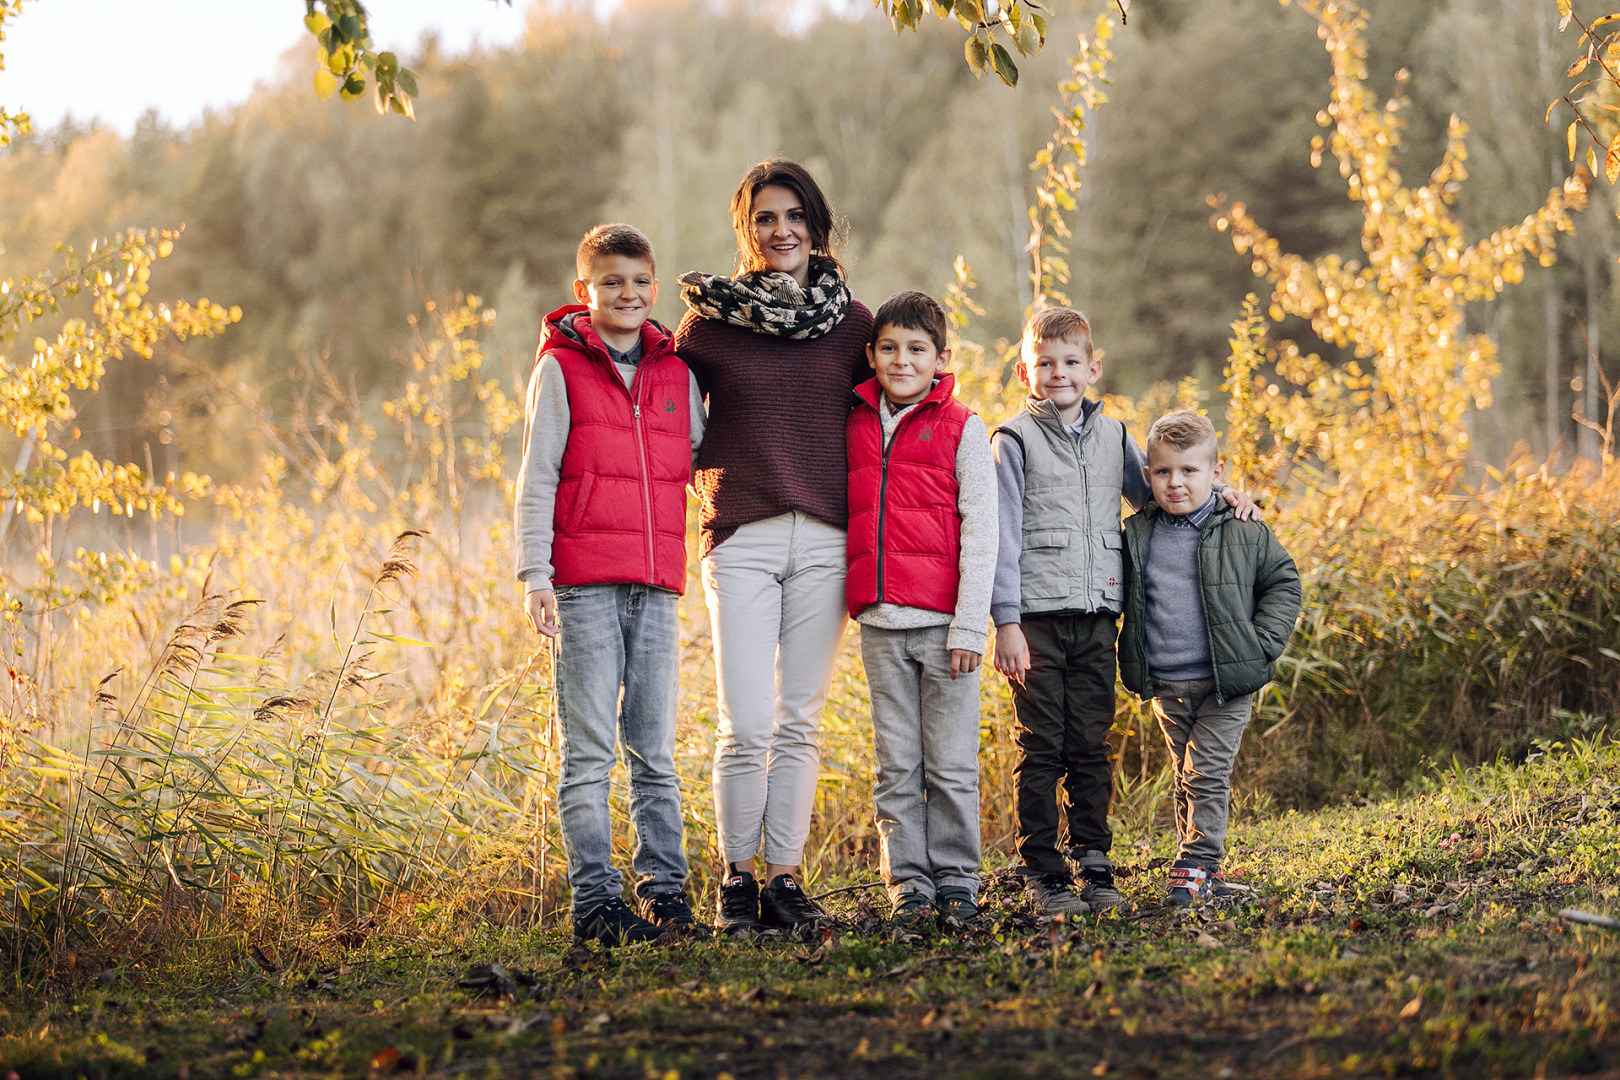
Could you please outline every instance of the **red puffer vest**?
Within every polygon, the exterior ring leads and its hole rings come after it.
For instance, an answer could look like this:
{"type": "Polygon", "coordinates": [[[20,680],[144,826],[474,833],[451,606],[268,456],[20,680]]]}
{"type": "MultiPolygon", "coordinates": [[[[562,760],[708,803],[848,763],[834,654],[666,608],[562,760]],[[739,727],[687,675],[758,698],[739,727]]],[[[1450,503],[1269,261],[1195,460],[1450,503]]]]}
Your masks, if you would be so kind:
{"type": "Polygon", "coordinates": [[[882,602],[941,612],[955,612],[959,585],[960,519],[955,463],[964,425],[973,412],[953,398],[954,376],[944,374],[927,397],[902,419],[886,450],[883,445],[879,409],[885,407],[876,378],[856,388],[857,403],[847,422],[846,439],[849,470],[846,599],[852,617],[873,603],[882,602]]]}
{"type": "Polygon", "coordinates": [[[555,500],[553,557],[555,586],[640,582],[683,593],[686,579],[686,488],[691,476],[689,371],[673,352],[668,331],[650,320],[641,327],[642,360],[628,389],[589,320],[585,307],[571,304],[548,315],[538,352],[552,354],[562,369],[569,403],[570,427],[555,500]]]}

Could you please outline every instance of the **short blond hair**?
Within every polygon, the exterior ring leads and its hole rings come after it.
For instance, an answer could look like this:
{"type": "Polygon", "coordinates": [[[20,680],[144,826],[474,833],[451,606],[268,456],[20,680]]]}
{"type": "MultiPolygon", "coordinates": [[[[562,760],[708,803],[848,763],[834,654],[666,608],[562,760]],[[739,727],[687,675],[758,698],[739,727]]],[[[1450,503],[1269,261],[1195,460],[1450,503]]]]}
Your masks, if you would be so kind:
{"type": "Polygon", "coordinates": [[[1085,315],[1077,310],[1063,307],[1054,307],[1040,310],[1033,314],[1026,325],[1023,338],[1025,344],[1037,344],[1049,341],[1060,340],[1083,346],[1088,362],[1094,354],[1090,323],[1085,315]]]}
{"type": "Polygon", "coordinates": [[[1213,424],[1207,416],[1193,410],[1174,410],[1162,416],[1152,425],[1147,438],[1146,453],[1150,460],[1156,447],[1163,446],[1179,451],[1185,451],[1208,444],[1212,461],[1219,457],[1218,436],[1213,424]]]}

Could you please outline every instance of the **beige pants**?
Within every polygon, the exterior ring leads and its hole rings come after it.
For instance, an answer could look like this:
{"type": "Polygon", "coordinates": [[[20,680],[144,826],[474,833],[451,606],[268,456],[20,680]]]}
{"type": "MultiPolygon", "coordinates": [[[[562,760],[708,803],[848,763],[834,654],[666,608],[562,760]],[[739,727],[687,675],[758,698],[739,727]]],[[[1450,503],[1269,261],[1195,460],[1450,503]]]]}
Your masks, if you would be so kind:
{"type": "Polygon", "coordinates": [[[845,532],[797,511],[744,525],[705,557],[702,570],[713,635],[720,711],[713,780],[721,852],[727,862],[747,862],[763,849],[767,863],[799,865],[809,829],[819,768],[818,724],[847,620],[845,600],[845,532]]]}

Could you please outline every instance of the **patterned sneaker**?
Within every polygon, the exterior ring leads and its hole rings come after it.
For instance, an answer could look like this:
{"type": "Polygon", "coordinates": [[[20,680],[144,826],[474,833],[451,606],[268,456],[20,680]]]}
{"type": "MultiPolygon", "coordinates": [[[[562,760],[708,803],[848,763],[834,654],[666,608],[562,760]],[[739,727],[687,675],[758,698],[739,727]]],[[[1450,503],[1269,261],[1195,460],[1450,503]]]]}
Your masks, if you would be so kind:
{"type": "Polygon", "coordinates": [[[638,916],[622,898],[615,896],[581,912],[573,920],[575,942],[595,941],[607,948],[623,945],[656,942],[665,938],[667,930],[638,916]]]}
{"type": "Polygon", "coordinates": [[[974,894],[967,888],[960,886],[946,886],[939,889],[936,900],[940,923],[944,927],[972,925],[980,917],[981,910],[975,901],[974,894]]]}
{"type": "Polygon", "coordinates": [[[1205,901],[1211,897],[1210,873],[1204,868],[1188,860],[1177,860],[1172,866],[1169,877],[1169,903],[1179,907],[1186,907],[1205,901]]]}
{"type": "Polygon", "coordinates": [[[891,913],[891,923],[897,929],[909,931],[917,931],[931,926],[938,915],[933,899],[919,891],[909,891],[904,894],[891,913]]]}
{"type": "Polygon", "coordinates": [[[696,919],[684,890],[655,894],[640,901],[640,914],[646,920],[669,931],[677,936],[706,941],[714,936],[711,928],[696,919]]]}
{"type": "Polygon", "coordinates": [[[1032,874],[1026,877],[1025,891],[1036,907],[1039,914],[1050,916],[1061,915],[1066,916],[1084,914],[1090,910],[1089,906],[1075,891],[1071,880],[1066,874],[1054,873],[1032,874]]]}
{"type": "Polygon", "coordinates": [[[1099,912],[1121,906],[1127,901],[1115,886],[1112,864],[1107,854],[1097,850],[1088,850],[1079,861],[1081,884],[1080,896],[1089,906],[1091,910],[1099,912]]]}
{"type": "Polygon", "coordinates": [[[785,873],[775,876],[760,893],[760,923],[766,927],[786,930],[805,936],[812,935],[833,922],[821,906],[806,895],[793,875],[785,873]]]}
{"type": "Polygon", "coordinates": [[[717,902],[716,929],[725,934],[747,934],[756,933],[763,928],[760,921],[760,890],[752,874],[739,870],[721,882],[717,902]]]}

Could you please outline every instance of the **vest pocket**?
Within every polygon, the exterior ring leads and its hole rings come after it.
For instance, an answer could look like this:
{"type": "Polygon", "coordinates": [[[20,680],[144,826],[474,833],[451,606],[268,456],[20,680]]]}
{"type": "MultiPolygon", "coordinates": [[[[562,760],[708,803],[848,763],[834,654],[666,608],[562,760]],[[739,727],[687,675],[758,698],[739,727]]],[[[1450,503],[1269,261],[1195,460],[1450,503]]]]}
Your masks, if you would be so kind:
{"type": "Polygon", "coordinates": [[[1071,533],[1067,530],[1026,531],[1022,538],[1023,549],[1020,556],[1021,594],[1026,600],[1068,596],[1074,590],[1074,576],[1078,569],[1074,555],[1070,551],[1071,533]]]}
{"type": "MultiPolygon", "coordinates": [[[[565,505],[559,507],[555,516],[557,533],[563,535],[572,535],[578,530],[583,518],[596,482],[596,474],[587,472],[577,483],[573,484],[565,505]]],[[[558,495],[562,495],[561,484],[558,495]]]]}

